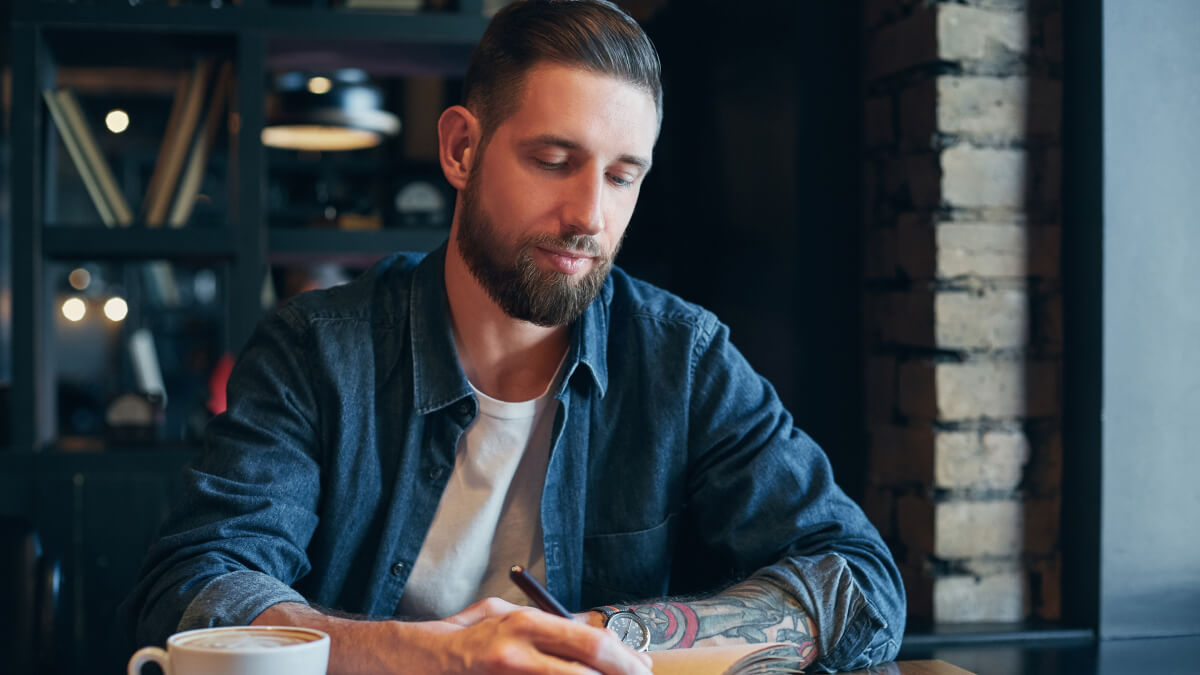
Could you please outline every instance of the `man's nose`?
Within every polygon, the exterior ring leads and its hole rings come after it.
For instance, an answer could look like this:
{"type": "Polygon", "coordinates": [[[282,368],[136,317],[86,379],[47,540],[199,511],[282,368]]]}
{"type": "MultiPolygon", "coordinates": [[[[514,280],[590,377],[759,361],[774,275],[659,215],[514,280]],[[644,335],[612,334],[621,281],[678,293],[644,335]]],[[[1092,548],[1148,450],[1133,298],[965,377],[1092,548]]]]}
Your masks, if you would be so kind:
{"type": "Polygon", "coordinates": [[[563,205],[563,224],[578,234],[595,235],[604,229],[603,207],[604,187],[604,177],[602,172],[580,171],[572,180],[563,205]]]}

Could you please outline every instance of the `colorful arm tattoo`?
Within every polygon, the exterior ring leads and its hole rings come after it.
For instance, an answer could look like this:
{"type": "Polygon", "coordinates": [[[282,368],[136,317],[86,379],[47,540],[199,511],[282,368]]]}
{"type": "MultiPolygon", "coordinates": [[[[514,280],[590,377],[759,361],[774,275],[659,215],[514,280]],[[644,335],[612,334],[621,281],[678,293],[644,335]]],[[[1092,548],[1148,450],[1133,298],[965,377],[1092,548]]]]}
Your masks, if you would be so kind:
{"type": "Polygon", "coordinates": [[[651,628],[651,650],[659,650],[721,644],[787,642],[796,644],[799,657],[807,664],[817,657],[814,637],[815,627],[808,615],[791,596],[772,584],[751,578],[705,599],[687,600],[665,600],[630,606],[651,628]]]}

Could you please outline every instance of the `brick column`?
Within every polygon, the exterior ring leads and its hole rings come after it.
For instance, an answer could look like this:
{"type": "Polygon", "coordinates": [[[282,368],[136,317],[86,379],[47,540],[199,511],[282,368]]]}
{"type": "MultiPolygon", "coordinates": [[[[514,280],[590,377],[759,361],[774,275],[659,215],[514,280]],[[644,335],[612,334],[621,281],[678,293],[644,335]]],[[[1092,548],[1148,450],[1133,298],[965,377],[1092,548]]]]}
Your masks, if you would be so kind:
{"type": "Polygon", "coordinates": [[[864,295],[865,365],[870,461],[866,508],[894,549],[908,585],[911,617],[940,622],[1006,621],[1059,617],[1059,518],[1061,487],[1061,299],[1059,281],[1061,50],[1061,8],[1058,0],[970,0],[966,1],[864,0],[864,295]]]}

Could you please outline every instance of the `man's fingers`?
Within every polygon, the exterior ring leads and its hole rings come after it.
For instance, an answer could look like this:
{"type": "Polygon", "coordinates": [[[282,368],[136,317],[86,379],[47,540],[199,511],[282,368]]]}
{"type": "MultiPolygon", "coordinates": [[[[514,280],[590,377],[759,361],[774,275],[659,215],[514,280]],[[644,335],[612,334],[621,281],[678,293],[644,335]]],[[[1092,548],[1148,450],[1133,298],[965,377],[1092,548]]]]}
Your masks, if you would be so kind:
{"type": "Polygon", "coordinates": [[[466,667],[470,672],[505,673],[548,673],[552,675],[650,675],[649,659],[628,649],[609,631],[531,608],[518,606],[495,598],[480,601],[445,619],[442,625],[466,628],[459,637],[466,640],[460,653],[466,663],[474,663],[474,667],[466,667]]]}
{"type": "Polygon", "coordinates": [[[527,636],[541,652],[586,665],[602,673],[616,675],[650,673],[648,661],[624,645],[609,631],[541,612],[520,612],[505,616],[504,621],[512,623],[517,631],[527,636]]]}
{"type": "Polygon", "coordinates": [[[538,651],[533,645],[525,644],[519,648],[515,645],[509,645],[509,649],[480,654],[476,665],[479,672],[495,675],[607,675],[581,663],[568,661],[558,657],[538,651]]]}

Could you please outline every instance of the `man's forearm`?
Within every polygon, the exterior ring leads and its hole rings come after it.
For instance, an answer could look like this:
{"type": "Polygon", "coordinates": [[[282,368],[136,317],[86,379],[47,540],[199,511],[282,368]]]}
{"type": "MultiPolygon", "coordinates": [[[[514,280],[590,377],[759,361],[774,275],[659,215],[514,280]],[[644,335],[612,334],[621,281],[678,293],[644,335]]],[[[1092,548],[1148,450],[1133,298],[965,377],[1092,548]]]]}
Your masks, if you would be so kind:
{"type": "MultiPolygon", "coordinates": [[[[419,639],[414,629],[403,635],[406,625],[393,621],[370,621],[325,613],[303,604],[295,603],[279,603],[262,612],[252,623],[256,625],[282,625],[301,626],[321,630],[331,635],[331,647],[328,671],[331,675],[343,674],[388,672],[391,667],[387,657],[398,644],[419,639]]],[[[421,650],[410,649],[408,656],[410,663],[419,659],[421,650]]],[[[425,672],[434,672],[432,667],[425,672]]]]}
{"type": "Polygon", "coordinates": [[[629,606],[651,627],[651,650],[658,650],[713,645],[776,642],[790,642],[801,646],[799,651],[806,664],[816,659],[815,624],[805,611],[791,595],[769,582],[751,578],[706,598],[690,600],[663,600],[629,606]]]}
{"type": "Polygon", "coordinates": [[[624,647],[612,633],[553,615],[492,598],[477,603],[441,621],[404,622],[393,620],[368,620],[329,615],[302,603],[281,603],[268,608],[252,622],[258,625],[291,625],[315,628],[331,634],[331,647],[328,671],[331,675],[359,673],[454,673],[463,675],[578,672],[581,666],[606,675],[650,675],[650,660],[624,647]]]}

